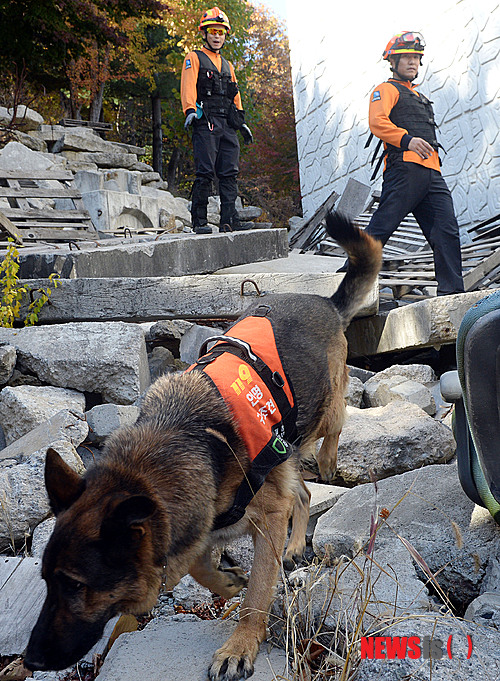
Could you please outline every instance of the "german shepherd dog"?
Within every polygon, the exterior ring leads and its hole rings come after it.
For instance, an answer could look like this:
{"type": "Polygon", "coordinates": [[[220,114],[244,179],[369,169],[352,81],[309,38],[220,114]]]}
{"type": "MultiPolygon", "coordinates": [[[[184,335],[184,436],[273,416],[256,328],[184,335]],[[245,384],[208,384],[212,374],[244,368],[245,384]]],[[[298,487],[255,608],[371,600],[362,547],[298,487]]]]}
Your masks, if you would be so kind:
{"type": "MultiPolygon", "coordinates": [[[[298,457],[313,454],[317,438],[325,438],[317,457],[321,477],[329,480],[335,472],[338,440],[345,416],[344,396],[348,380],[346,328],[374,283],[381,265],[381,244],[339,215],[327,216],[327,232],[348,251],[348,270],[338,289],[331,298],[307,294],[278,294],[265,297],[282,363],[292,383],[298,408],[297,425],[302,447],[270,472],[239,521],[223,529],[213,530],[214,519],[231,507],[234,495],[250,465],[236,420],[210,379],[201,370],[162,376],[148,389],[136,424],[116,430],[108,439],[101,460],[82,477],[72,470],[52,448],[46,453],[45,480],[51,507],[58,519],[44,554],[42,572],[48,594],[26,650],[25,665],[32,670],[59,670],[77,662],[100,638],[107,620],[120,613],[145,613],[155,605],[160,588],[171,589],[187,572],[207,588],[229,600],[247,586],[238,623],[232,635],[214,655],[207,675],[213,681],[233,681],[251,676],[261,641],[265,640],[267,617],[291,518],[293,527],[284,559],[289,563],[299,558],[305,546],[305,533],[309,512],[309,494],[298,472],[298,457]],[[254,539],[254,559],[249,580],[239,567],[219,568],[212,563],[212,548],[247,532],[254,539]]],[[[256,302],[240,318],[251,316],[256,302]]]]}

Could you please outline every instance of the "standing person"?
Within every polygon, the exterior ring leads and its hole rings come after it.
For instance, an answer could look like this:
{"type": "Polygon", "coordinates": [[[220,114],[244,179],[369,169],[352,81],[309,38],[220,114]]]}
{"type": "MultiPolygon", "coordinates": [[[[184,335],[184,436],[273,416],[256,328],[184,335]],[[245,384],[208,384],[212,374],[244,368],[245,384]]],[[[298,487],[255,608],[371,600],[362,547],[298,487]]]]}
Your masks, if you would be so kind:
{"type": "Polygon", "coordinates": [[[418,74],[425,45],[422,35],[415,32],[405,31],[392,37],[383,54],[383,58],[389,62],[393,76],[377,87],[371,94],[369,108],[369,126],[373,134],[384,142],[385,164],[380,202],[366,230],[385,244],[401,222],[409,213],[413,214],[433,251],[435,274],[438,283],[437,294],[444,295],[464,291],[458,223],[455,216],[451,194],[441,174],[435,123],[432,103],[422,94],[417,91],[413,83],[418,74]]]}
{"type": "Polygon", "coordinates": [[[219,53],[231,28],[227,15],[216,6],[203,13],[198,29],[202,33],[204,45],[202,49],[189,52],[184,61],[181,79],[181,101],[185,117],[184,128],[192,127],[192,138],[196,177],[193,187],[191,213],[194,231],[198,234],[212,233],[207,221],[207,207],[213,179],[218,178],[221,204],[220,231],[228,231],[246,229],[240,222],[235,205],[237,194],[237,179],[240,148],[236,130],[240,130],[245,143],[253,142],[252,134],[246,123],[233,65],[219,53]]]}

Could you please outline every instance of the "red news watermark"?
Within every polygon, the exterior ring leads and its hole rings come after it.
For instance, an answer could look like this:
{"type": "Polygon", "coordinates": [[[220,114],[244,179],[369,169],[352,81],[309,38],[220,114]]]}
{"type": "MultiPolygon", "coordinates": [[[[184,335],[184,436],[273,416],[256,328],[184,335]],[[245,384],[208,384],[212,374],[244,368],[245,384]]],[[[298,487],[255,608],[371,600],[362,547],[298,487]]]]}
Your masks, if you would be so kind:
{"type": "MultiPolygon", "coordinates": [[[[449,635],[446,645],[442,640],[427,636],[421,638],[417,636],[403,637],[387,637],[377,636],[361,637],[361,659],[416,659],[420,658],[438,660],[442,659],[446,653],[450,659],[454,659],[452,647],[453,635],[449,635]]],[[[471,657],[473,649],[472,638],[466,634],[467,648],[467,660],[471,657]]]]}

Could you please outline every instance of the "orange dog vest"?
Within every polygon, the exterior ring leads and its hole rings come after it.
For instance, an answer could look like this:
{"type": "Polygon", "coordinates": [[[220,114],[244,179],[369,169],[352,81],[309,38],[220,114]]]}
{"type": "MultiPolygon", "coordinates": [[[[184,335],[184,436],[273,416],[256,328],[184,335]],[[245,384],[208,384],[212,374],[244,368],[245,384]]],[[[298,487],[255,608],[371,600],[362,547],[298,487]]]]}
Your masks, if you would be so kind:
{"type": "Polygon", "coordinates": [[[271,321],[264,316],[269,310],[269,306],[260,306],[251,317],[247,317],[236,324],[225,334],[208,339],[200,351],[201,358],[186,371],[202,370],[210,377],[235,417],[239,432],[245,444],[252,466],[237,492],[233,507],[215,520],[214,529],[232,524],[243,516],[248,503],[261,486],[270,470],[287,459],[293,450],[290,442],[296,439],[296,408],[292,386],[287,378],[277,349],[271,321]],[[207,344],[213,340],[217,341],[208,353],[204,354],[207,344]]]}

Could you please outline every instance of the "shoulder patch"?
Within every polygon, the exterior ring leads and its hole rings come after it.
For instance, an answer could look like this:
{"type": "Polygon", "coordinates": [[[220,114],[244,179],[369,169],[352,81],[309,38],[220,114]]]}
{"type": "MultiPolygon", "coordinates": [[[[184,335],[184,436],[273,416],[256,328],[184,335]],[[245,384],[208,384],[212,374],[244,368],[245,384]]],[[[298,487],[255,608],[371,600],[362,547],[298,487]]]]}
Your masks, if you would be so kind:
{"type": "Polygon", "coordinates": [[[381,95],[379,90],[377,90],[373,92],[372,99],[371,101],[373,102],[381,100],[381,95]]]}
{"type": "Polygon", "coordinates": [[[191,68],[192,64],[191,65],[191,61],[190,59],[186,59],[185,65],[185,69],[191,68]]]}

